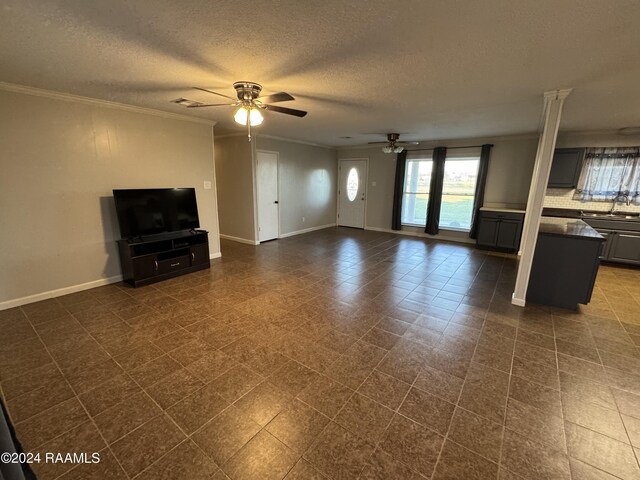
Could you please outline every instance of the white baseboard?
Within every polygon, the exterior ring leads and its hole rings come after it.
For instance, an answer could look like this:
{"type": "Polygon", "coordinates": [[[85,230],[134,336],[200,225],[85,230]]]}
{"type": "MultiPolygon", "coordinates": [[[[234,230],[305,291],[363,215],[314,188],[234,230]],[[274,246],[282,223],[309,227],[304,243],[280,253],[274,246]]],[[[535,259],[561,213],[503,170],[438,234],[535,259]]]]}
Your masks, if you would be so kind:
{"type": "Polygon", "coordinates": [[[323,225],[300,230],[286,233],[282,234],[280,234],[278,238],[285,238],[297,235],[306,233],[327,228],[335,227],[337,225],[334,223],[330,224],[327,224],[323,225]]]}
{"type": "Polygon", "coordinates": [[[365,230],[377,231],[402,235],[424,238],[468,244],[472,244],[475,245],[476,241],[470,238],[456,237],[449,236],[440,234],[436,235],[429,235],[425,233],[415,232],[403,230],[398,231],[396,230],[373,227],[365,226],[365,230]]]}
{"type": "Polygon", "coordinates": [[[115,276],[101,279],[76,285],[48,291],[7,301],[0,302],[0,311],[19,306],[66,295],[73,293],[98,287],[122,281],[122,275],[117,275],[115,276]]]}
{"type": "Polygon", "coordinates": [[[512,293],[512,298],[511,303],[514,305],[522,307],[525,307],[526,303],[526,299],[515,298],[515,292],[513,295],[512,293]]]}
{"type": "MultiPolygon", "coordinates": [[[[11,300],[0,302],[0,311],[36,302],[66,295],[122,281],[122,275],[117,275],[115,276],[101,279],[76,285],[48,291],[11,300]]],[[[220,258],[222,256],[221,252],[215,252],[210,254],[210,259],[220,258]]]]}
{"type": "Polygon", "coordinates": [[[252,245],[257,245],[260,243],[253,240],[246,239],[223,234],[219,234],[220,238],[240,243],[252,245]]]}

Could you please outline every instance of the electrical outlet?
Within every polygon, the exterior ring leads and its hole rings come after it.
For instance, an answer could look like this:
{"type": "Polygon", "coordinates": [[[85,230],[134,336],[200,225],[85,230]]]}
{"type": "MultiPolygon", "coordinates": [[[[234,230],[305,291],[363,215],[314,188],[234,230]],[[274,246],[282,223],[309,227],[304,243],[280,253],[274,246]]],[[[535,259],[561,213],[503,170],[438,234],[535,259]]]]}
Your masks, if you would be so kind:
{"type": "Polygon", "coordinates": [[[204,189],[211,189],[212,187],[212,182],[210,181],[204,181],[203,184],[204,189]]]}
{"type": "Polygon", "coordinates": [[[304,223],[306,219],[304,218],[306,217],[302,217],[302,222],[304,223]]]}

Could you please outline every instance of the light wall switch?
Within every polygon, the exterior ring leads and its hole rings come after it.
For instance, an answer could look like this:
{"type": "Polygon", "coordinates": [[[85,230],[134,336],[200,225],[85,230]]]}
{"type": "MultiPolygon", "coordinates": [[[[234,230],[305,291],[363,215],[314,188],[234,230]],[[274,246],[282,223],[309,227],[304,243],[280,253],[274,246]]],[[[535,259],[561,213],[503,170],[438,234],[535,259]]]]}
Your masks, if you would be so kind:
{"type": "Polygon", "coordinates": [[[212,187],[212,182],[210,181],[204,181],[204,189],[211,189],[212,187]]]}
{"type": "Polygon", "coordinates": [[[302,217],[302,222],[304,223],[306,219],[304,218],[306,217],[302,217]]]}
{"type": "Polygon", "coordinates": [[[371,184],[371,186],[375,187],[377,184],[374,180],[371,184]]]}

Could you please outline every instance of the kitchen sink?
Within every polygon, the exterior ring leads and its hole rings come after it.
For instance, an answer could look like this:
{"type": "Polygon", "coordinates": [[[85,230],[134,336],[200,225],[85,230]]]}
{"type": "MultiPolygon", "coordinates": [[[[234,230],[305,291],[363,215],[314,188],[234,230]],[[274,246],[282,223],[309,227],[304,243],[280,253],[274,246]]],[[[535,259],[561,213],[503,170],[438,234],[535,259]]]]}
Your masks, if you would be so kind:
{"type": "Polygon", "coordinates": [[[621,214],[613,213],[582,213],[581,216],[583,217],[594,218],[617,219],[629,220],[632,219],[640,219],[638,215],[621,214]]]}

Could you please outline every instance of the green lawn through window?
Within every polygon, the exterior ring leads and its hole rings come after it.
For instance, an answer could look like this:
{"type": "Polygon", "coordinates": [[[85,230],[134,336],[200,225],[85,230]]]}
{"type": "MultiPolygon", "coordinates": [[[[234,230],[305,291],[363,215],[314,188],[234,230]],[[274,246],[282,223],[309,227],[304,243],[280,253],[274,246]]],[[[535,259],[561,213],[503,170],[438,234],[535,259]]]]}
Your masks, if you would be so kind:
{"type": "MultiPolygon", "coordinates": [[[[442,203],[440,217],[440,228],[470,229],[473,205],[473,195],[458,195],[445,193],[442,197],[442,203]]],[[[426,219],[426,214],[428,194],[417,194],[415,202],[415,210],[414,219],[426,219]]]]}

